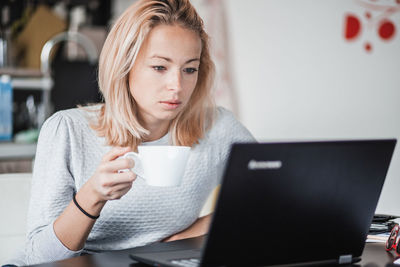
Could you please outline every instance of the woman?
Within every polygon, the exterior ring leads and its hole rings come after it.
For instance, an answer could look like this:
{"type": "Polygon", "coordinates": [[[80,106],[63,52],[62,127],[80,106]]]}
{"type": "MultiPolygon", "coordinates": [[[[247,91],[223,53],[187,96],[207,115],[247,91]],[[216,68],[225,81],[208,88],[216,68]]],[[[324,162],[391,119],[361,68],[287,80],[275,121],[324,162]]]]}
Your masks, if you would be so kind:
{"type": "Polygon", "coordinates": [[[211,191],[217,186],[232,142],[254,141],[253,137],[227,110],[213,106],[211,87],[214,70],[202,21],[188,0],[140,0],[123,13],[110,31],[101,53],[99,65],[99,86],[105,100],[104,104],[58,112],[48,119],[42,128],[38,144],[32,183],[32,192],[28,217],[28,233],[25,254],[25,263],[30,264],[63,259],[86,253],[129,248],[163,240],[172,240],[202,235],[207,232],[210,216],[198,218],[201,209],[211,191]],[[116,159],[129,151],[135,151],[138,145],[181,145],[190,146],[191,150],[182,185],[175,187],[153,187],[147,185],[132,172],[117,172],[134,166],[134,162],[128,159],[116,159]]]}

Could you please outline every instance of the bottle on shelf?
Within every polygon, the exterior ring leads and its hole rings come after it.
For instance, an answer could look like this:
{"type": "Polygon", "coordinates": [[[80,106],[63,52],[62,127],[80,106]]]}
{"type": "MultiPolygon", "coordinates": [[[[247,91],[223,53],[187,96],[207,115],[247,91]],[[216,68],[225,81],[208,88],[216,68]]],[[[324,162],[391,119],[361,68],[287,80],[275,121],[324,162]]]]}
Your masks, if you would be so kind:
{"type": "Polygon", "coordinates": [[[9,75],[2,75],[0,79],[0,141],[11,141],[12,137],[12,129],[13,123],[12,119],[13,97],[13,92],[11,83],[11,79],[9,75]]]}

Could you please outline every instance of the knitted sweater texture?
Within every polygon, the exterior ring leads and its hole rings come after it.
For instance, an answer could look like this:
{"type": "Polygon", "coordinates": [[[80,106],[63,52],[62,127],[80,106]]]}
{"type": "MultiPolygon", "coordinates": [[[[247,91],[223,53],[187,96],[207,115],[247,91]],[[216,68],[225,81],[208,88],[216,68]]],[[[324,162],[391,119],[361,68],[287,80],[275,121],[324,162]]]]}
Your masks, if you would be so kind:
{"type": "MultiPolygon", "coordinates": [[[[149,186],[141,179],[135,180],[130,191],[120,199],[107,202],[89,235],[83,250],[71,251],[63,245],[54,233],[53,223],[71,201],[73,193],[78,191],[82,186],[95,172],[102,158],[112,147],[105,145],[105,139],[98,136],[89,126],[88,119],[92,113],[81,109],[72,109],[58,112],[48,119],[42,127],[36,153],[27,226],[27,239],[23,258],[17,264],[33,264],[64,259],[80,255],[83,252],[97,252],[130,248],[159,241],[189,227],[198,217],[202,207],[212,190],[219,184],[229,152],[231,144],[235,142],[251,142],[255,140],[248,130],[234,118],[232,113],[222,108],[218,108],[215,123],[200,142],[192,147],[184,175],[182,185],[175,187],[161,187],[149,186]]],[[[160,139],[152,142],[143,143],[145,145],[168,145],[169,134],[160,139]]]]}

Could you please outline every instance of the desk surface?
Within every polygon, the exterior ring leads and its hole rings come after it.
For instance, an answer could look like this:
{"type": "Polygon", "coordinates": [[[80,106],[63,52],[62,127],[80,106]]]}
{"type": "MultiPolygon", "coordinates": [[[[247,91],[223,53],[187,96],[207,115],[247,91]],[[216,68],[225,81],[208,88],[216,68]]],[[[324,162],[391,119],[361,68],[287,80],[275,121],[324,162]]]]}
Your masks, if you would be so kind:
{"type": "MultiPolygon", "coordinates": [[[[94,255],[87,255],[78,257],[56,262],[43,264],[34,266],[39,267],[64,267],[71,266],[78,267],[104,267],[102,266],[136,267],[147,266],[136,262],[129,257],[129,252],[135,249],[129,249],[125,250],[102,253],[94,255]]],[[[397,258],[394,252],[386,252],[384,248],[384,243],[367,243],[365,247],[364,251],[362,255],[362,261],[354,266],[376,267],[380,266],[384,266],[389,263],[393,263],[393,261],[397,258]]],[[[185,245],[180,241],[177,242],[181,242],[180,245],[185,245]]]]}

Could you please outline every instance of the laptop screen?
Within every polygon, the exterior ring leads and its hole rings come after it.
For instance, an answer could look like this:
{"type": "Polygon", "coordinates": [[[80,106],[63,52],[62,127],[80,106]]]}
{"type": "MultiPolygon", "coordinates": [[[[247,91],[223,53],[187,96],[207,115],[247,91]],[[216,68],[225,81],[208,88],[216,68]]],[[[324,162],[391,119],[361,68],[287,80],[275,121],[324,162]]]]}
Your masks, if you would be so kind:
{"type": "Polygon", "coordinates": [[[285,264],[304,262],[333,261],[337,262],[341,259],[358,258],[362,253],[367,235],[387,172],[396,141],[392,140],[361,141],[308,142],[288,143],[234,144],[226,168],[220,193],[212,224],[203,254],[202,263],[206,266],[229,265],[262,265],[285,264]]]}

